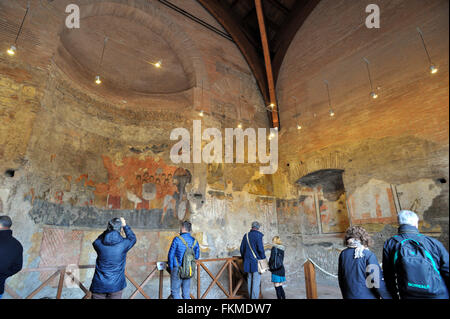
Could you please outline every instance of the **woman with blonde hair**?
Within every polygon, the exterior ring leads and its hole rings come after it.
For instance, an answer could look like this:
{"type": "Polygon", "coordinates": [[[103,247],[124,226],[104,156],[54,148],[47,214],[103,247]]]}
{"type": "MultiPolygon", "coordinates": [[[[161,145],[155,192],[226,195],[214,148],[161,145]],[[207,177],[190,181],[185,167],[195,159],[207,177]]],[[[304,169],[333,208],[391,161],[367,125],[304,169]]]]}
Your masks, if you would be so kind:
{"type": "Polygon", "coordinates": [[[279,236],[275,236],[272,240],[273,246],[271,250],[271,253],[269,261],[269,269],[272,274],[272,281],[274,285],[278,299],[286,299],[284,290],[282,284],[286,281],[285,274],[285,270],[283,262],[284,260],[284,254],[285,248],[282,244],[282,242],[279,236]]]}

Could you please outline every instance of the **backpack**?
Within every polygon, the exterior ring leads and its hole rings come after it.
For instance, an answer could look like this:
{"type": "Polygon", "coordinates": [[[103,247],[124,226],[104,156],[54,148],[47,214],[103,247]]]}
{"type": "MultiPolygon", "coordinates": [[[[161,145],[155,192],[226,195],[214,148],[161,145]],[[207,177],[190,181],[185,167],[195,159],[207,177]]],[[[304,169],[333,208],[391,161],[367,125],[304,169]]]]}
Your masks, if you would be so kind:
{"type": "Polygon", "coordinates": [[[270,270],[274,271],[279,270],[282,266],[281,256],[280,256],[278,252],[278,248],[275,248],[275,254],[271,259],[270,257],[269,264],[270,270]]]}
{"type": "Polygon", "coordinates": [[[435,262],[432,256],[425,248],[423,244],[413,239],[407,238],[400,241],[394,238],[398,243],[394,256],[394,268],[397,275],[397,283],[400,293],[409,297],[426,298],[432,298],[445,292],[442,278],[435,262]]]}
{"type": "Polygon", "coordinates": [[[195,239],[193,244],[190,248],[187,243],[182,236],[177,236],[184,244],[186,247],[182,260],[182,263],[180,267],[178,264],[178,261],[176,257],[177,265],[179,266],[178,275],[182,279],[190,279],[194,275],[196,268],[196,262],[194,249],[193,249],[197,243],[197,240],[195,239]]]}

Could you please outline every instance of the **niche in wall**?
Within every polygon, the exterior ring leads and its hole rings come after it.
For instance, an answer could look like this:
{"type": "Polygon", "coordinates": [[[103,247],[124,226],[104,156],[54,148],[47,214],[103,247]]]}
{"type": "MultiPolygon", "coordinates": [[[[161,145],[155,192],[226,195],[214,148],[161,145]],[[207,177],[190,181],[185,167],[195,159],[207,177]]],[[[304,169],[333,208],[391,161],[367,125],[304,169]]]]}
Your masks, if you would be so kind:
{"type": "Polygon", "coordinates": [[[342,175],[344,171],[337,169],[323,169],[305,175],[296,182],[300,187],[299,207],[302,220],[302,232],[306,234],[315,234],[338,233],[345,232],[349,224],[349,220],[346,202],[346,195],[342,175]]]}

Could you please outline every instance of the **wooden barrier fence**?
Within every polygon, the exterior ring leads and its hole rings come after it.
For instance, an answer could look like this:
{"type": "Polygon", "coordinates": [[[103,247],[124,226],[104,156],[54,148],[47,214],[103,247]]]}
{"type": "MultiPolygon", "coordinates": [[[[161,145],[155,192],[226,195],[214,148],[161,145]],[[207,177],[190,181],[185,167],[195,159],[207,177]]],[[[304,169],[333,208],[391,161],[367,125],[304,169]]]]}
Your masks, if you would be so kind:
{"type": "MultiPolygon", "coordinates": [[[[197,260],[197,289],[196,296],[190,295],[192,299],[205,299],[215,285],[225,294],[227,299],[240,299],[245,297],[244,294],[238,294],[245,280],[244,274],[239,263],[242,261],[240,257],[232,257],[228,258],[222,258],[197,260]],[[202,293],[201,285],[202,271],[206,272],[212,281],[202,293]],[[208,262],[223,263],[216,275],[214,275],[205,263],[210,263],[208,262]],[[228,278],[228,285],[227,289],[221,284],[219,280],[225,272],[228,278]]],[[[83,299],[91,299],[91,293],[71,271],[72,265],[60,266],[44,267],[23,269],[20,273],[41,272],[52,272],[52,274],[39,286],[23,299],[31,299],[37,295],[44,287],[50,284],[53,279],[59,276],[59,279],[56,294],[56,299],[61,299],[63,289],[66,275],[85,293],[83,299]]],[[[158,270],[157,262],[148,262],[150,263],[139,264],[139,266],[150,266],[151,270],[144,280],[140,284],[130,276],[127,270],[125,270],[125,276],[136,289],[130,296],[129,299],[134,299],[140,293],[145,299],[152,299],[143,289],[155,275],[159,274],[159,286],[158,299],[163,299],[164,277],[165,270],[158,270]]],[[[305,282],[307,299],[318,299],[314,264],[308,260],[304,264],[305,282]]],[[[15,299],[22,299],[11,287],[6,284],[4,289],[9,295],[15,299]]],[[[76,269],[94,269],[96,265],[77,265],[76,269]]]]}
{"type": "MultiPolygon", "coordinates": [[[[191,298],[205,299],[215,285],[225,294],[227,299],[234,299],[243,298],[243,296],[237,294],[244,281],[244,275],[239,266],[240,257],[232,257],[228,258],[204,259],[196,261],[197,265],[197,297],[191,294],[191,298]],[[212,280],[206,290],[202,294],[201,285],[201,279],[202,271],[206,272],[212,280]],[[205,263],[209,262],[218,263],[224,263],[218,272],[215,276],[205,263]],[[225,289],[219,280],[224,273],[228,276],[228,289],[225,289]],[[233,282],[237,282],[234,286],[233,282]]],[[[23,269],[20,273],[40,272],[38,273],[49,272],[53,273],[27,296],[23,299],[33,299],[42,289],[50,284],[54,278],[59,277],[58,285],[56,290],[56,300],[61,298],[66,276],[70,278],[85,294],[83,299],[91,299],[91,292],[82,284],[72,271],[74,265],[66,265],[62,266],[55,266],[23,269]]],[[[143,289],[156,274],[159,274],[159,289],[158,298],[163,300],[164,276],[165,270],[158,270],[157,262],[148,262],[150,263],[139,264],[139,266],[148,266],[152,269],[140,285],[125,269],[125,276],[136,289],[130,296],[129,299],[134,299],[140,293],[145,299],[152,299],[143,289]]],[[[5,285],[5,290],[9,295],[15,299],[22,299],[10,286],[5,285]]],[[[94,269],[96,265],[76,265],[76,269],[94,269]]]]}

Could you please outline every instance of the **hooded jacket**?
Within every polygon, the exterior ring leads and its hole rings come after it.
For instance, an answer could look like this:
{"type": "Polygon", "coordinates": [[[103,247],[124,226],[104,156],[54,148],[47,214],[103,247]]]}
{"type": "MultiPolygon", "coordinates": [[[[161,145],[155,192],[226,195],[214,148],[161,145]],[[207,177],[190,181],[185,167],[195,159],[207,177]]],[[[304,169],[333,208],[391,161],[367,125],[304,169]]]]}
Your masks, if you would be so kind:
{"type": "Polygon", "coordinates": [[[280,259],[282,267],[276,270],[270,270],[272,274],[283,277],[285,276],[284,257],[285,246],[281,245],[273,244],[273,246],[271,250],[271,254],[269,260],[269,264],[270,266],[275,258],[276,257],[279,261],[280,259]]]}
{"type": "Polygon", "coordinates": [[[363,256],[359,258],[354,258],[355,252],[355,248],[346,248],[339,254],[338,273],[338,280],[342,295],[344,299],[379,299],[380,297],[384,299],[392,299],[386,287],[381,268],[374,253],[367,249],[363,251],[363,256]],[[367,287],[366,281],[369,275],[376,276],[377,272],[379,275],[379,287],[367,287]],[[370,265],[374,270],[366,267],[370,265]]]}
{"type": "MultiPolygon", "coordinates": [[[[186,250],[186,245],[177,237],[175,237],[172,242],[171,246],[168,253],[168,266],[170,270],[181,265],[182,263],[183,257],[186,250]]],[[[181,233],[181,235],[190,248],[194,244],[195,238],[190,235],[190,233],[181,233]]],[[[196,244],[193,248],[195,255],[195,259],[199,259],[200,250],[198,240],[196,244]]]]}
{"type": "Polygon", "coordinates": [[[125,269],[127,252],[136,244],[136,236],[127,224],[123,229],[127,238],[123,238],[119,232],[114,230],[106,231],[103,233],[94,241],[93,246],[98,255],[96,262],[96,266],[94,276],[91,284],[90,291],[94,293],[111,293],[123,290],[126,286],[125,269]]]}
{"type": "MultiPolygon", "coordinates": [[[[398,228],[398,235],[393,236],[401,240],[409,238],[421,243],[424,247],[431,255],[442,278],[442,289],[443,293],[439,296],[436,296],[437,299],[449,299],[449,254],[441,242],[431,237],[420,234],[416,227],[404,224],[398,228]]],[[[397,298],[407,299],[414,298],[406,293],[398,290],[396,283],[396,274],[394,266],[394,258],[395,252],[398,248],[398,241],[392,237],[385,242],[383,250],[383,269],[387,287],[394,299],[399,299],[397,298]]]]}
{"type": "Polygon", "coordinates": [[[23,248],[19,241],[12,236],[12,230],[0,230],[0,295],[4,293],[4,289],[5,281],[8,277],[12,276],[18,272],[22,269],[23,259],[23,248]]]}
{"type": "Polygon", "coordinates": [[[252,251],[248,245],[246,234],[244,234],[241,244],[240,249],[241,255],[243,259],[244,272],[251,273],[258,272],[258,264],[257,260],[264,259],[266,258],[264,249],[263,240],[263,234],[257,230],[252,229],[248,234],[249,241],[254,252],[257,258],[254,257],[252,251]]]}

